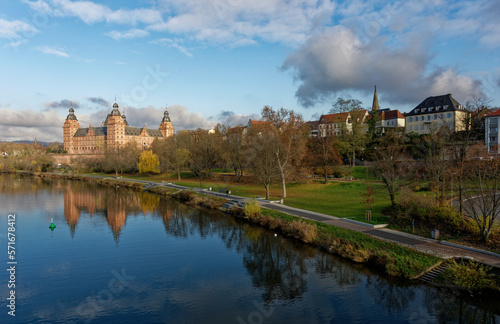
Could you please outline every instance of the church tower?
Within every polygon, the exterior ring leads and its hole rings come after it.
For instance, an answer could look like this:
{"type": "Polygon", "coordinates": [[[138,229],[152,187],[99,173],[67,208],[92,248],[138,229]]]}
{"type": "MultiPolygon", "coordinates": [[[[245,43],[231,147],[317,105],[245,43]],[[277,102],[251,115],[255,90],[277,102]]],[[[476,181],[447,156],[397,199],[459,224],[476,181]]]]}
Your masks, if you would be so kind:
{"type": "Polygon", "coordinates": [[[166,138],[174,135],[174,128],[169,116],[169,114],[166,107],[165,109],[164,116],[160,125],[159,129],[164,138],[166,138]]]}
{"type": "Polygon", "coordinates": [[[375,84],[374,97],[373,96],[372,110],[373,112],[378,111],[380,109],[379,106],[378,98],[377,93],[376,85],[375,84]]]}
{"type": "Polygon", "coordinates": [[[65,150],[70,154],[74,153],[74,144],[73,137],[76,132],[80,127],[77,118],[74,113],[74,108],[73,110],[72,105],[69,110],[69,113],[67,117],[63,126],[63,142],[64,150],[65,150]]]}
{"type": "Polygon", "coordinates": [[[113,110],[108,116],[106,121],[107,133],[107,148],[115,148],[119,145],[126,144],[125,135],[125,129],[126,123],[121,114],[118,108],[120,108],[116,102],[113,105],[113,110]]]}

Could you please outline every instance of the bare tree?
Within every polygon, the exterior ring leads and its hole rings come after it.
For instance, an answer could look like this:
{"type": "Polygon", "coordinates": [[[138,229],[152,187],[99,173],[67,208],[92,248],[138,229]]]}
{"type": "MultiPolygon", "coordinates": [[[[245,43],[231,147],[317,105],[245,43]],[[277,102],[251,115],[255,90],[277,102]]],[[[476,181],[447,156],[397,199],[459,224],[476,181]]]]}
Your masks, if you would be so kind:
{"type": "Polygon", "coordinates": [[[375,170],[377,174],[381,179],[388,191],[391,201],[392,206],[396,206],[395,200],[395,196],[406,174],[411,162],[409,157],[404,151],[404,147],[396,143],[397,144],[391,144],[384,148],[379,146],[375,153],[375,161],[376,163],[375,170]]]}
{"type": "Polygon", "coordinates": [[[468,186],[468,190],[464,190],[464,207],[465,213],[475,221],[479,229],[481,240],[486,242],[492,230],[495,220],[500,214],[500,159],[490,159],[485,154],[477,158],[467,160],[466,165],[467,172],[465,178],[465,182],[468,186]]]}
{"type": "Polygon", "coordinates": [[[335,136],[328,132],[323,136],[313,137],[309,138],[307,145],[308,147],[306,158],[306,162],[310,167],[315,168],[319,168],[323,171],[324,179],[325,183],[328,183],[328,173],[332,171],[332,166],[338,165],[342,165],[342,159],[340,154],[336,146],[337,141],[335,136]]]}
{"type": "Polygon", "coordinates": [[[280,177],[282,186],[282,197],[286,197],[286,182],[289,176],[297,170],[300,165],[305,149],[305,138],[306,128],[300,114],[296,114],[293,110],[287,110],[283,108],[276,111],[266,105],[262,110],[262,116],[269,129],[274,135],[271,142],[275,145],[274,150],[275,160],[280,177]]]}
{"type": "Polygon", "coordinates": [[[220,156],[219,147],[220,149],[220,138],[215,134],[210,134],[206,131],[199,129],[192,133],[195,137],[190,149],[191,159],[190,167],[192,171],[198,178],[200,182],[200,188],[203,188],[203,180],[209,176],[217,164],[220,156]]]}
{"type": "Polygon", "coordinates": [[[263,127],[258,129],[255,128],[248,134],[249,138],[249,144],[247,150],[249,164],[253,175],[256,179],[264,185],[266,192],[266,199],[269,200],[270,196],[270,185],[273,180],[277,178],[278,172],[275,161],[275,151],[276,143],[278,140],[276,133],[269,131],[270,130],[263,127]]]}

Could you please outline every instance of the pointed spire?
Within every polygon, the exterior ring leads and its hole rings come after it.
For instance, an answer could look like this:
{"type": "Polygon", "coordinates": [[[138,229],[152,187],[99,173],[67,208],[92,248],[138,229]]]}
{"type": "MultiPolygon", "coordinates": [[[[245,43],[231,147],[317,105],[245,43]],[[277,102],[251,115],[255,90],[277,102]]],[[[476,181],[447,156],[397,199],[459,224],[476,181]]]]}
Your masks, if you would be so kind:
{"type": "Polygon", "coordinates": [[[379,106],[377,93],[376,84],[375,87],[373,100],[372,107],[372,111],[378,111],[380,109],[379,106]]]}

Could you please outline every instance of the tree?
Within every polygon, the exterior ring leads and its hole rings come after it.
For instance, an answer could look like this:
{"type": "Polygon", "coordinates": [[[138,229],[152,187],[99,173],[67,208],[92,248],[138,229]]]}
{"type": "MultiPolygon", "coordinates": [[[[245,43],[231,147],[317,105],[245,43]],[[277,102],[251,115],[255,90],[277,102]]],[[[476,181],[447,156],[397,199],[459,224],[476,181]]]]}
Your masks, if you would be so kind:
{"type": "Polygon", "coordinates": [[[469,159],[465,162],[467,171],[465,175],[466,180],[464,183],[468,184],[468,188],[464,192],[465,197],[464,202],[464,207],[465,213],[473,219],[479,228],[480,236],[482,241],[486,242],[492,230],[495,220],[500,214],[500,159],[489,159],[486,153],[479,157],[481,158],[469,159]]]}
{"type": "Polygon", "coordinates": [[[330,114],[341,113],[363,110],[361,101],[357,99],[345,99],[341,97],[339,97],[333,105],[329,112],[330,114]]]}
{"type": "Polygon", "coordinates": [[[118,177],[118,173],[122,174],[124,170],[129,171],[134,171],[137,165],[138,161],[139,151],[135,142],[129,142],[129,143],[112,147],[104,146],[104,152],[101,164],[104,170],[111,171],[115,171],[116,178],[118,177]]]}
{"type": "Polygon", "coordinates": [[[141,153],[139,160],[138,169],[139,169],[139,173],[160,173],[159,165],[160,165],[159,159],[157,155],[152,152],[154,151],[150,150],[146,150],[141,153]]]}
{"type": "Polygon", "coordinates": [[[275,161],[275,151],[276,143],[278,140],[275,133],[264,127],[257,127],[252,129],[249,135],[249,143],[247,151],[249,163],[253,175],[258,181],[264,185],[266,192],[266,199],[269,200],[270,196],[270,185],[273,180],[276,179],[278,172],[275,161]]]}
{"type": "Polygon", "coordinates": [[[246,148],[245,139],[243,133],[243,129],[242,125],[237,127],[227,129],[225,147],[224,151],[226,156],[226,159],[231,168],[233,168],[237,177],[237,181],[240,182],[243,175],[243,170],[245,167],[247,162],[246,155],[246,148]]]}
{"type": "Polygon", "coordinates": [[[154,153],[158,156],[160,164],[159,168],[161,172],[165,173],[168,183],[170,174],[174,169],[174,163],[175,149],[176,151],[175,144],[175,137],[168,137],[161,141],[156,139],[155,140],[152,145],[152,149],[154,153]]]}
{"type": "Polygon", "coordinates": [[[336,137],[331,134],[332,133],[327,132],[324,136],[312,137],[308,140],[307,144],[308,150],[307,149],[306,159],[308,166],[316,169],[319,168],[322,170],[324,177],[325,184],[328,183],[328,173],[332,173],[331,166],[342,164],[342,159],[340,154],[336,146],[337,142],[336,137]]]}
{"type": "Polygon", "coordinates": [[[274,134],[270,143],[274,144],[274,152],[276,165],[280,176],[282,187],[282,197],[286,197],[286,181],[289,176],[298,170],[303,155],[305,151],[305,141],[306,127],[303,122],[301,114],[296,114],[293,110],[289,110],[282,108],[276,111],[266,105],[262,110],[262,117],[265,122],[269,132],[274,134]]]}
{"type": "Polygon", "coordinates": [[[220,158],[220,143],[219,145],[220,138],[215,134],[211,134],[201,129],[199,129],[193,133],[193,142],[190,147],[191,159],[190,167],[194,175],[197,176],[200,182],[200,188],[203,188],[203,179],[208,177],[211,173],[213,168],[215,168],[220,158]]]}
{"type": "Polygon", "coordinates": [[[379,147],[375,153],[375,170],[377,174],[381,179],[388,191],[391,201],[392,207],[396,206],[395,200],[395,196],[408,169],[410,161],[404,151],[403,146],[397,144],[390,144],[386,147],[379,147]]]}
{"type": "Polygon", "coordinates": [[[341,125],[341,132],[339,138],[339,146],[341,153],[346,155],[350,163],[351,168],[355,166],[356,154],[365,148],[367,144],[367,139],[368,139],[364,123],[365,116],[364,111],[353,111],[355,112],[350,112],[347,118],[347,125],[343,123],[341,125]],[[348,125],[350,126],[348,129],[348,125]]]}

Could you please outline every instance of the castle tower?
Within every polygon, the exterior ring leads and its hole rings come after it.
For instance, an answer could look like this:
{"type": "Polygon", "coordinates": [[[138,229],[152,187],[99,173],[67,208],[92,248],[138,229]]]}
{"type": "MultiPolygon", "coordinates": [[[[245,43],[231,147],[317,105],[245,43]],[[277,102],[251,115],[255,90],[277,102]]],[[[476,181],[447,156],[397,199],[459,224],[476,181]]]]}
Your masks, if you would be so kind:
{"type": "Polygon", "coordinates": [[[63,126],[63,142],[64,150],[66,150],[69,154],[73,154],[74,152],[74,144],[73,137],[76,132],[80,127],[77,118],[74,113],[74,108],[73,110],[72,105],[69,110],[69,113],[67,117],[63,126]]]}
{"type": "Polygon", "coordinates": [[[159,129],[164,138],[171,137],[169,136],[174,136],[174,128],[169,116],[169,114],[166,107],[165,109],[164,116],[160,125],[159,129]]]}
{"type": "Polygon", "coordinates": [[[113,105],[113,110],[108,116],[106,121],[107,133],[107,144],[108,148],[115,148],[119,145],[126,144],[125,133],[125,128],[126,124],[118,108],[120,108],[116,102],[113,105]]]}
{"type": "Polygon", "coordinates": [[[378,98],[377,93],[376,85],[375,84],[374,97],[373,96],[372,110],[373,112],[378,111],[380,109],[379,106],[378,98]]]}

